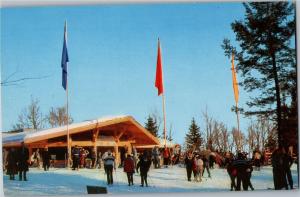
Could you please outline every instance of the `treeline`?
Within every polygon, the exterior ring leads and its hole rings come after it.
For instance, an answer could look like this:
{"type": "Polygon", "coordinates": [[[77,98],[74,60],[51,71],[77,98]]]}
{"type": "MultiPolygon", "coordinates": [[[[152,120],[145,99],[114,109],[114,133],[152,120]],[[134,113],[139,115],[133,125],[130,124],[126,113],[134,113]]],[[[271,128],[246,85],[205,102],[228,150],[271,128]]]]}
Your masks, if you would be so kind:
{"type": "MultiPolygon", "coordinates": [[[[209,149],[213,151],[229,151],[233,152],[244,151],[251,151],[258,150],[262,151],[268,148],[271,150],[275,149],[277,145],[277,133],[276,126],[272,120],[262,116],[251,122],[246,131],[242,132],[237,130],[237,128],[233,127],[230,129],[221,121],[217,120],[211,116],[206,112],[201,113],[204,125],[201,129],[194,117],[192,119],[189,128],[187,128],[185,139],[183,146],[183,150],[200,150],[209,149]]],[[[160,119],[157,115],[153,114],[148,116],[147,120],[145,123],[145,128],[153,135],[160,138],[163,138],[163,135],[159,135],[160,119]]],[[[172,141],[172,136],[170,131],[167,136],[168,140],[172,141]]]]}
{"type": "Polygon", "coordinates": [[[12,127],[12,131],[23,129],[38,130],[46,128],[52,128],[54,127],[66,125],[69,120],[69,124],[73,122],[73,118],[69,115],[69,117],[68,117],[66,109],[66,107],[51,107],[46,115],[44,115],[41,111],[39,103],[39,100],[34,98],[35,97],[31,97],[31,101],[29,105],[21,111],[19,115],[18,116],[17,123],[15,123],[12,127]]]}

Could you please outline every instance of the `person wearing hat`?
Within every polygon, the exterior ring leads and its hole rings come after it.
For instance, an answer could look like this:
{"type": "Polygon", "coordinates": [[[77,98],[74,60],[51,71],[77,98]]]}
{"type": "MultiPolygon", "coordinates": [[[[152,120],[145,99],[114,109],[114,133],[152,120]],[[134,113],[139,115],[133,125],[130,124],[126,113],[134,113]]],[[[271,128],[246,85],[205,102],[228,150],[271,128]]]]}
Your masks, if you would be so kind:
{"type": "Polygon", "coordinates": [[[134,168],[135,169],[134,161],[131,154],[127,154],[127,158],[124,161],[124,172],[128,173],[127,174],[128,182],[128,186],[133,185],[133,173],[135,172],[134,168]]]}
{"type": "Polygon", "coordinates": [[[113,169],[116,170],[115,162],[115,158],[112,154],[110,150],[107,152],[107,156],[104,159],[104,165],[105,171],[107,175],[107,183],[108,185],[113,184],[113,169]]]}

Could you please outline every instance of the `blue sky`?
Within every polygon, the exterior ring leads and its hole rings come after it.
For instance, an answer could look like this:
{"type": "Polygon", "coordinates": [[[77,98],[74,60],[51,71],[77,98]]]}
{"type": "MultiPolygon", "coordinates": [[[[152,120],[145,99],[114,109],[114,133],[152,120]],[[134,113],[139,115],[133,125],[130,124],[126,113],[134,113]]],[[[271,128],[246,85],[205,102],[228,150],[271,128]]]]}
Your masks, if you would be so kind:
{"type": "MultiPolygon", "coordinates": [[[[28,80],[16,86],[2,86],[2,125],[4,131],[10,130],[17,121],[18,114],[30,103],[31,95],[39,100],[43,114],[47,114],[50,108],[64,105],[66,98],[65,92],[61,85],[61,69],[60,65],[63,40],[63,33],[64,21],[68,22],[69,82],[69,105],[70,113],[75,122],[98,118],[103,116],[125,114],[132,115],[139,123],[144,124],[149,113],[156,113],[162,117],[162,98],[157,96],[157,90],[154,86],[157,52],[157,39],[160,38],[161,42],[166,102],[167,130],[172,123],[172,130],[175,141],[182,143],[194,116],[201,129],[204,129],[202,113],[207,107],[208,113],[216,119],[225,123],[229,129],[236,125],[236,115],[229,110],[234,103],[230,60],[225,57],[221,47],[222,41],[225,37],[234,40],[234,36],[229,23],[243,18],[244,10],[241,3],[181,3],[179,4],[134,4],[89,6],[1,8],[1,54],[2,80],[16,72],[12,79],[27,77],[49,76],[47,78],[36,80],[28,80]]],[[[244,107],[249,95],[240,88],[240,106],[244,107]]],[[[241,129],[245,132],[249,121],[241,116],[241,129]]]]}

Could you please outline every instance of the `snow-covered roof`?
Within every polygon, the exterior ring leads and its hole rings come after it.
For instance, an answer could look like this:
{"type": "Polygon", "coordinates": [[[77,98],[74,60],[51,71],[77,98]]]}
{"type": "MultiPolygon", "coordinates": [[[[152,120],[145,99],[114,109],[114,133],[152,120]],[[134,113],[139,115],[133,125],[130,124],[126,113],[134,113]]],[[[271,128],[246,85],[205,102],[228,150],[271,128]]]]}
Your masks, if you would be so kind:
{"type": "Polygon", "coordinates": [[[65,135],[66,135],[69,130],[69,134],[73,134],[93,129],[107,126],[111,125],[125,122],[129,122],[141,131],[147,136],[153,140],[154,144],[159,144],[158,140],[153,136],[132,117],[124,115],[120,115],[118,116],[108,116],[97,119],[92,120],[88,120],[78,123],[74,123],[67,126],[63,126],[54,128],[31,132],[22,132],[14,134],[9,135],[5,134],[2,138],[3,145],[19,143],[23,141],[26,143],[30,143],[38,141],[45,140],[65,135]]]}
{"type": "MultiPolygon", "coordinates": [[[[166,140],[166,145],[168,148],[172,148],[175,147],[176,143],[172,142],[173,141],[166,140]]],[[[160,138],[159,139],[159,143],[158,147],[163,148],[165,144],[165,143],[164,139],[160,138]]],[[[137,148],[152,148],[157,145],[145,145],[143,146],[137,146],[137,148]]]]}

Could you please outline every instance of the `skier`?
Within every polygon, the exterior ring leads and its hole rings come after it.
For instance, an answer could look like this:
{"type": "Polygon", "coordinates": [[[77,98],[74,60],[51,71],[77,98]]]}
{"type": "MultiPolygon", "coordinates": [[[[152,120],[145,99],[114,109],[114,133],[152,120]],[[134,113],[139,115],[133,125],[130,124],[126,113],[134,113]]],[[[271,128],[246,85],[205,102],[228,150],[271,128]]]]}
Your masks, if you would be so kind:
{"type": "Polygon", "coordinates": [[[191,152],[188,152],[185,159],[185,165],[187,173],[187,177],[188,181],[191,181],[191,177],[193,166],[193,156],[191,152]]]}
{"type": "Polygon", "coordinates": [[[43,152],[42,153],[43,166],[44,170],[45,171],[49,170],[50,164],[50,155],[48,151],[48,149],[49,148],[45,147],[43,152]]]}
{"type": "Polygon", "coordinates": [[[105,171],[107,175],[107,183],[108,185],[113,184],[113,169],[116,170],[115,158],[112,154],[110,150],[107,152],[107,156],[104,159],[104,165],[105,171]]]}
{"type": "Polygon", "coordinates": [[[151,156],[148,156],[148,155],[147,151],[144,151],[143,154],[140,159],[137,165],[137,169],[140,169],[141,181],[141,185],[139,186],[143,187],[145,182],[146,187],[148,187],[147,176],[147,174],[151,165],[151,156]]]}
{"type": "Polygon", "coordinates": [[[12,180],[15,180],[15,174],[17,174],[17,162],[16,158],[17,154],[14,148],[12,148],[8,151],[7,158],[7,174],[8,174],[10,178],[8,179],[12,180]]]}
{"type": "Polygon", "coordinates": [[[131,155],[129,154],[127,154],[127,158],[124,161],[124,172],[128,173],[127,174],[128,182],[128,186],[133,185],[133,174],[135,171],[134,161],[131,155]]]}
{"type": "Polygon", "coordinates": [[[18,163],[19,179],[19,181],[22,181],[22,177],[24,181],[27,181],[26,173],[29,169],[28,166],[29,152],[27,146],[26,148],[24,142],[21,142],[21,147],[19,151],[17,156],[18,160],[17,159],[18,163]]]}

